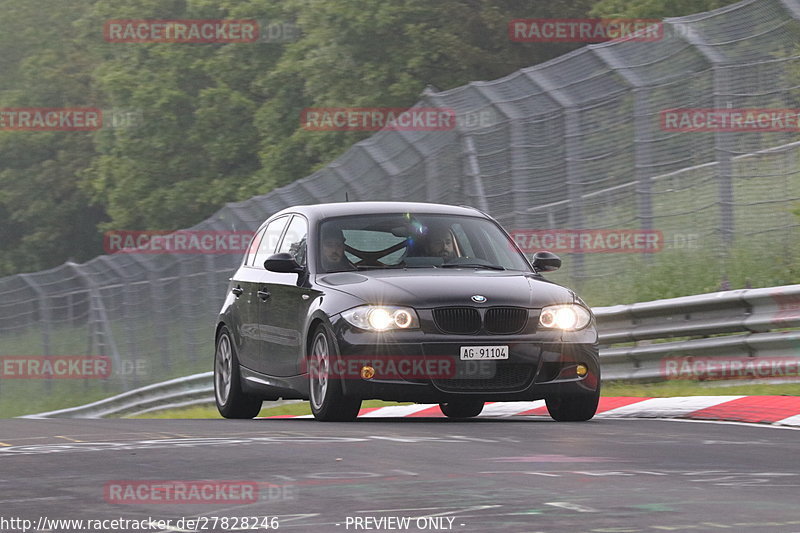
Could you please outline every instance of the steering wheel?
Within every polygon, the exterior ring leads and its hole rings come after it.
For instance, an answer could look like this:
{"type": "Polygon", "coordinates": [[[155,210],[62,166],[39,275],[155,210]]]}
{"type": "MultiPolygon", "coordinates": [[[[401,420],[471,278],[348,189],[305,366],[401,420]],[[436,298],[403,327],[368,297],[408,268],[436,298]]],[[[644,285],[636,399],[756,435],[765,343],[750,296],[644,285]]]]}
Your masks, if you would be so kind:
{"type": "Polygon", "coordinates": [[[345,250],[360,259],[359,261],[354,263],[357,266],[376,266],[383,267],[388,266],[378,260],[407,246],[407,241],[402,241],[382,250],[372,251],[359,250],[351,247],[349,245],[345,245],[345,250]]]}

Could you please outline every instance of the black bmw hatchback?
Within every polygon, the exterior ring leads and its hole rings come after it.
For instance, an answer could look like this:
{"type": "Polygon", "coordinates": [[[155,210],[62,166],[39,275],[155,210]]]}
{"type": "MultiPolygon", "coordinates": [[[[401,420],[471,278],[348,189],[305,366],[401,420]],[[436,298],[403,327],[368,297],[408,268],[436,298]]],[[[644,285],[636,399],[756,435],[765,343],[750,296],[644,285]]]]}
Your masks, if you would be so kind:
{"type": "Polygon", "coordinates": [[[601,387],[597,337],[592,311],[574,292],[543,278],[540,273],[557,269],[562,261],[552,253],[539,252],[531,264],[497,222],[477,209],[434,204],[387,202],[354,202],[292,207],[275,214],[260,227],[233,278],[217,322],[214,376],[216,402],[220,413],[226,418],[252,418],[258,414],[264,400],[309,399],[316,420],[343,421],[356,419],[363,399],[428,403],[438,403],[446,417],[463,418],[479,415],[485,402],[545,400],[550,415],[557,421],[585,421],[595,416],[601,387]]]}

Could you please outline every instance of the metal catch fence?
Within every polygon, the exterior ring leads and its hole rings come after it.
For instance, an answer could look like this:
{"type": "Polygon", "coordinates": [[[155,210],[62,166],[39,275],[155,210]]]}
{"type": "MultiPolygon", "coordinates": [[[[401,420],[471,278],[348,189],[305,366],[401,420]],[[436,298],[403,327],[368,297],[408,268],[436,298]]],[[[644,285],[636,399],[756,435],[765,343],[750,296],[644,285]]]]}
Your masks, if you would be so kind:
{"type": "MultiPolygon", "coordinates": [[[[453,108],[459,120],[456,129],[445,131],[382,131],[359,143],[320,171],[268,194],[226,206],[191,230],[252,231],[268,216],[286,206],[345,200],[393,200],[422,201],[472,205],[493,214],[507,229],[525,231],[558,244],[557,234],[591,233],[585,246],[552,249],[567,256],[557,280],[572,284],[612,275],[620,277],[693,246],[716,254],[718,261],[707,266],[724,272],[726,253],[736,246],[760,250],[767,235],[770,246],[781,251],[798,245],[798,218],[791,214],[800,197],[800,136],[797,131],[678,131],[666,124],[664,112],[671,109],[800,109],[800,0],[747,0],[712,12],[664,20],[664,37],[656,42],[624,41],[591,45],[541,65],[523,69],[499,80],[476,82],[443,92],[425,91],[418,106],[453,108]],[[627,253],[600,253],[595,241],[623,243],[627,231],[657,232],[658,251],[633,248],[627,253]]],[[[117,254],[98,257],[82,265],[68,263],[51,270],[0,278],[0,356],[104,355],[112,358],[113,374],[105,380],[0,380],[0,405],[30,404],[33,410],[42,397],[103,397],[162,380],[210,370],[213,321],[223,298],[227,279],[239,260],[238,254],[117,254]]]]}

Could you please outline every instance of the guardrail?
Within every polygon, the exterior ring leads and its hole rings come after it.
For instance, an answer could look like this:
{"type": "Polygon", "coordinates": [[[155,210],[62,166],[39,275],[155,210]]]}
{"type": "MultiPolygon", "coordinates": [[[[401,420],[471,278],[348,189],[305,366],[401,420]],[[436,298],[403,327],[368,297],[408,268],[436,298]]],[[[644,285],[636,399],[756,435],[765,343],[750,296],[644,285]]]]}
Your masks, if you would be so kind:
{"type": "Polygon", "coordinates": [[[666,357],[694,356],[699,357],[800,357],[800,331],[785,331],[800,326],[800,284],[760,289],[743,289],[594,309],[600,334],[601,349],[600,354],[604,380],[655,380],[665,378],[661,362],[666,357]],[[612,345],[632,342],[629,346],[616,347],[612,345]]]}
{"type": "Polygon", "coordinates": [[[105,399],[81,406],[24,416],[19,418],[50,418],[54,417],[75,418],[100,418],[108,416],[131,416],[157,410],[182,407],[201,404],[212,404],[214,400],[213,372],[206,372],[189,376],[174,379],[136,389],[105,399]]]}
{"type": "MultiPolygon", "coordinates": [[[[790,330],[800,327],[800,284],[760,289],[743,289],[640,303],[594,308],[600,335],[600,357],[604,380],[656,380],[664,378],[661,362],[665,357],[695,356],[700,357],[800,357],[800,330],[790,330]],[[628,346],[613,347],[617,344],[633,344],[628,346]]],[[[57,417],[90,418],[110,416],[129,416],[160,410],[203,404],[213,405],[213,376],[211,371],[147,386],[83,406],[26,416],[22,418],[42,418],[57,417]]],[[[295,403],[299,400],[276,402],[276,404],[295,403]]]]}
{"type": "MultiPolygon", "coordinates": [[[[50,418],[101,418],[111,416],[133,416],[150,412],[201,405],[214,406],[213,372],[205,372],[146,386],[82,406],[18,417],[31,419],[50,418]]],[[[269,403],[274,406],[300,402],[299,400],[286,400],[269,403]]]]}

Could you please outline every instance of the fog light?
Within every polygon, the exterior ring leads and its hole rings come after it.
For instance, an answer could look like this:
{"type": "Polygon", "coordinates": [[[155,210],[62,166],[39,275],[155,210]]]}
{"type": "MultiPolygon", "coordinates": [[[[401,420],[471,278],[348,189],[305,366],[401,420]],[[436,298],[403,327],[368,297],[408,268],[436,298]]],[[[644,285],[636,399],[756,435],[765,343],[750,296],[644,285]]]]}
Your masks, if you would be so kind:
{"type": "Polygon", "coordinates": [[[360,372],[360,375],[362,379],[364,379],[368,380],[373,378],[375,374],[375,371],[373,367],[369,366],[363,366],[360,372]]]}
{"type": "Polygon", "coordinates": [[[581,377],[585,376],[588,372],[588,368],[584,365],[583,364],[579,364],[576,368],[576,374],[581,377]]]}

